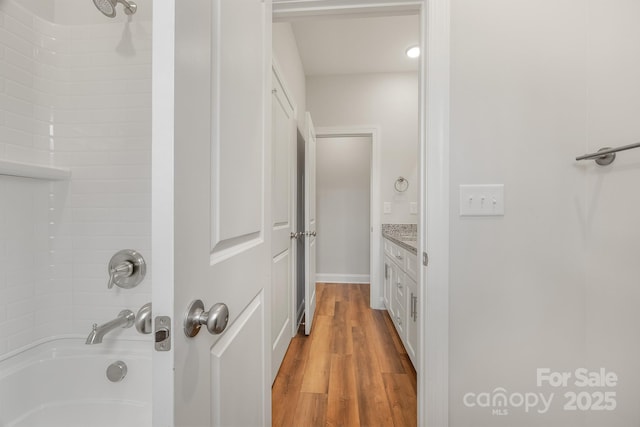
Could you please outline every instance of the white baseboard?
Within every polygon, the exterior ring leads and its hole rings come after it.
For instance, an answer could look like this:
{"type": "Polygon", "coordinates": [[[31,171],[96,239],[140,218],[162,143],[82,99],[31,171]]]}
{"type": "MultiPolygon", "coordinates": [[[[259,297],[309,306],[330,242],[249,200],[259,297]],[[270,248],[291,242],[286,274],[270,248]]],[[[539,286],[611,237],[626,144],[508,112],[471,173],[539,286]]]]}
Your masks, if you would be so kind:
{"type": "Polygon", "coordinates": [[[370,275],[366,274],[332,274],[316,273],[316,282],[327,283],[338,283],[361,284],[370,284],[370,275]]]}

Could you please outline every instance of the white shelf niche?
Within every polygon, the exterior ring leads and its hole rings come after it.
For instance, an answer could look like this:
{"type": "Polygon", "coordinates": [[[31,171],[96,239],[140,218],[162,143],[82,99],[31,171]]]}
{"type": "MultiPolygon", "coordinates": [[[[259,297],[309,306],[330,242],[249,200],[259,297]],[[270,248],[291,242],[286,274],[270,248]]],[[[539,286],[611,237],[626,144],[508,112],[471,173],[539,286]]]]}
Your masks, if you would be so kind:
{"type": "Polygon", "coordinates": [[[50,166],[6,160],[0,159],[0,175],[46,180],[66,180],[70,179],[71,175],[70,169],[50,166]]]}

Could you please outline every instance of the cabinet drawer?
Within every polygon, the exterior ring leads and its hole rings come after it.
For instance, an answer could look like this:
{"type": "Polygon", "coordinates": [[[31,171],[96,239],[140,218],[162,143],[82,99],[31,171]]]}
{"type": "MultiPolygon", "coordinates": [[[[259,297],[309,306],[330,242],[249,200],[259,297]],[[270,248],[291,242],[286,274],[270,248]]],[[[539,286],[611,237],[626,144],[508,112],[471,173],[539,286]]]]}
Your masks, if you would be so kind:
{"type": "Polygon", "coordinates": [[[384,247],[384,253],[393,258],[395,254],[394,252],[394,248],[396,245],[387,239],[383,239],[384,247]]]}
{"type": "Polygon", "coordinates": [[[394,302],[397,307],[401,307],[402,309],[406,309],[406,281],[403,273],[399,272],[398,271],[396,279],[393,284],[393,289],[392,289],[395,300],[394,302]]]}
{"type": "Polygon", "coordinates": [[[402,248],[398,247],[400,246],[395,246],[394,256],[396,260],[396,261],[404,270],[405,266],[405,262],[407,258],[407,251],[402,248]]]}
{"type": "Polygon", "coordinates": [[[417,277],[418,259],[417,255],[415,255],[406,251],[405,270],[407,272],[408,276],[412,278],[413,280],[417,281],[417,277]]]}

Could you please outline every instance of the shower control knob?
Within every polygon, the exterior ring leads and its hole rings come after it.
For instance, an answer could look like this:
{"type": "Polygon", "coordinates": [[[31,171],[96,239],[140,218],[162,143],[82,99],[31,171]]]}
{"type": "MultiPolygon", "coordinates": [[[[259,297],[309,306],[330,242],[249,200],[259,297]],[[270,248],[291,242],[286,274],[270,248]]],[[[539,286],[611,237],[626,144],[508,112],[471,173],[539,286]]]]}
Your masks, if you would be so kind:
{"type": "Polygon", "coordinates": [[[212,334],[220,334],[225,330],[228,323],[229,315],[228,307],[223,303],[218,303],[211,307],[210,311],[204,312],[204,303],[200,300],[195,300],[189,306],[185,315],[184,322],[184,332],[189,337],[195,337],[199,332],[202,325],[206,326],[207,330],[212,334]]]}
{"type": "Polygon", "coordinates": [[[115,285],[121,288],[126,289],[133,288],[142,282],[146,274],[146,263],[141,254],[134,250],[128,249],[117,252],[111,259],[108,266],[109,279],[108,286],[109,290],[115,285]]]}

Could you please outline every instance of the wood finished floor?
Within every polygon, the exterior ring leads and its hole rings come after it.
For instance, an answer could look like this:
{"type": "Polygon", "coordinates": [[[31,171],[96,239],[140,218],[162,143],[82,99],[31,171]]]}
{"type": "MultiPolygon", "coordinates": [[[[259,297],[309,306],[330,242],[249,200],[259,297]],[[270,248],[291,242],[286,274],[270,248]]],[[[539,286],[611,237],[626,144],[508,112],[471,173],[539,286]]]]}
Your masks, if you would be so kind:
{"type": "Polygon", "coordinates": [[[415,427],[417,422],[416,391],[416,373],[387,312],[383,310],[373,310],[369,308],[369,285],[345,284],[319,284],[317,286],[317,299],[316,312],[310,337],[300,332],[293,338],[272,388],[273,406],[273,427],[363,426],[372,427],[415,427]]]}

